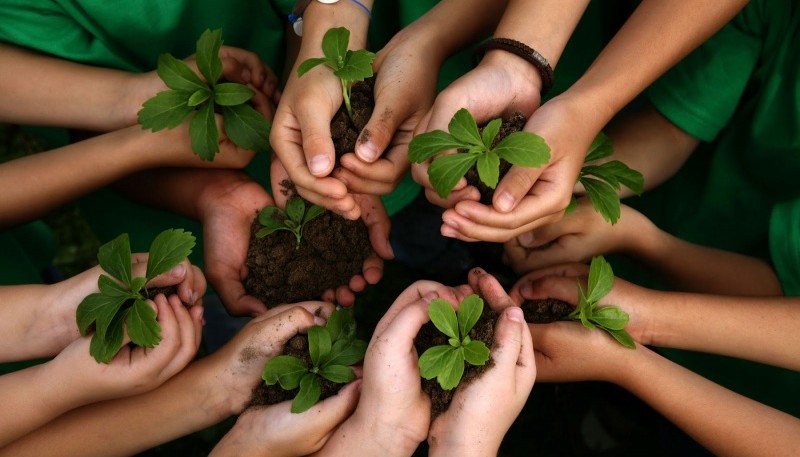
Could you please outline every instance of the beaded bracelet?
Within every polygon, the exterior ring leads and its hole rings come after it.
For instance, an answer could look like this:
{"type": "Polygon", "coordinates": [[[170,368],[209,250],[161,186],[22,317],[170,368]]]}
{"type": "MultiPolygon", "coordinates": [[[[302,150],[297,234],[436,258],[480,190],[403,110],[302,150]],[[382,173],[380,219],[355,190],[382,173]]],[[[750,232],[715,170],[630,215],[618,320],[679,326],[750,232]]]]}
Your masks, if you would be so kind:
{"type": "MultiPolygon", "coordinates": [[[[291,12],[288,16],[288,20],[293,26],[294,31],[298,36],[302,36],[303,29],[302,24],[303,20],[302,17],[307,7],[308,7],[312,0],[297,0],[291,12]]],[[[371,12],[369,8],[359,0],[350,0],[364,10],[371,19],[371,12]]],[[[321,3],[328,4],[336,3],[340,0],[316,0],[321,3]]]]}
{"type": "Polygon", "coordinates": [[[541,76],[542,82],[541,94],[542,98],[552,87],[554,78],[553,70],[546,58],[532,48],[521,42],[512,39],[504,38],[493,38],[483,43],[475,50],[473,56],[477,65],[487,50],[500,49],[514,54],[522,58],[534,66],[541,76]]]}

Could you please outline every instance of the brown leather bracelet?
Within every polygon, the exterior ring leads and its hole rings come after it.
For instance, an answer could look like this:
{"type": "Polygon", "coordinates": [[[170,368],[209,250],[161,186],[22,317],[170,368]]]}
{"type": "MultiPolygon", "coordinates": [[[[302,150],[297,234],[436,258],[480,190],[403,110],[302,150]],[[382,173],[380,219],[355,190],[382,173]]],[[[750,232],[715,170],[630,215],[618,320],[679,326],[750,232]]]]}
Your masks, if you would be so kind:
{"type": "Polygon", "coordinates": [[[493,38],[488,40],[475,49],[473,55],[476,65],[482,58],[487,50],[500,49],[514,54],[522,58],[534,66],[541,76],[542,81],[541,96],[543,97],[551,88],[553,84],[554,76],[553,70],[546,58],[532,48],[516,40],[505,38],[493,38]]]}

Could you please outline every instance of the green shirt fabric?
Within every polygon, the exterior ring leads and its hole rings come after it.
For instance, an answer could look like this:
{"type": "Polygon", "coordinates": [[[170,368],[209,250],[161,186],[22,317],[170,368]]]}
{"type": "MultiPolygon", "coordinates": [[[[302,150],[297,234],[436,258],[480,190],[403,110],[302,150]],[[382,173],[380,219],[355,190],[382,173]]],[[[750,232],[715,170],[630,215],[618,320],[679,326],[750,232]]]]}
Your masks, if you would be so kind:
{"type": "MultiPolygon", "coordinates": [[[[751,2],[734,20],[650,87],[647,92],[650,101],[667,119],[704,142],[676,175],[657,189],[630,202],[660,227],[688,241],[772,260],[787,294],[798,294],[798,205],[782,205],[800,196],[800,188],[796,183],[800,167],[800,52],[800,3],[761,0],[751,2]]],[[[674,350],[663,350],[664,354],[687,367],[735,391],[800,417],[800,398],[797,394],[800,373],[727,358],[674,350]]],[[[641,272],[614,265],[618,274],[635,282],[650,285],[641,272]]]]}

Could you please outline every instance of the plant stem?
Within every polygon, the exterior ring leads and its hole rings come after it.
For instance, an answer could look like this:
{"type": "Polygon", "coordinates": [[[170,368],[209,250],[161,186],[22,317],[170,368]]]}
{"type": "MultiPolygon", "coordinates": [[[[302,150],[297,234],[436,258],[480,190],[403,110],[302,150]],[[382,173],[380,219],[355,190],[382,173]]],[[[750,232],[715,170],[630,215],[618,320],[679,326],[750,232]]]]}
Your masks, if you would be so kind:
{"type": "Polygon", "coordinates": [[[341,81],[343,96],[346,108],[349,116],[352,121],[353,119],[353,114],[351,105],[350,98],[351,85],[343,79],[339,81],[341,81]]]}

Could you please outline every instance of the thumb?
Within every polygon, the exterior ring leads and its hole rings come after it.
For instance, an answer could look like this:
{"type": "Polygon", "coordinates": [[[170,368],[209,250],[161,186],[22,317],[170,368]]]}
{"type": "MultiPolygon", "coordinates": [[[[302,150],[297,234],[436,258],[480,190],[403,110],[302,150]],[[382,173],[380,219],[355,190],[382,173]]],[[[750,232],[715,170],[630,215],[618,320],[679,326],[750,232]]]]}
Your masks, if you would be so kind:
{"type": "Polygon", "coordinates": [[[518,307],[512,306],[503,311],[497,322],[495,329],[495,338],[492,356],[499,367],[512,368],[516,366],[521,354],[521,350],[523,345],[523,331],[527,326],[524,321],[522,310],[518,307]]]}

